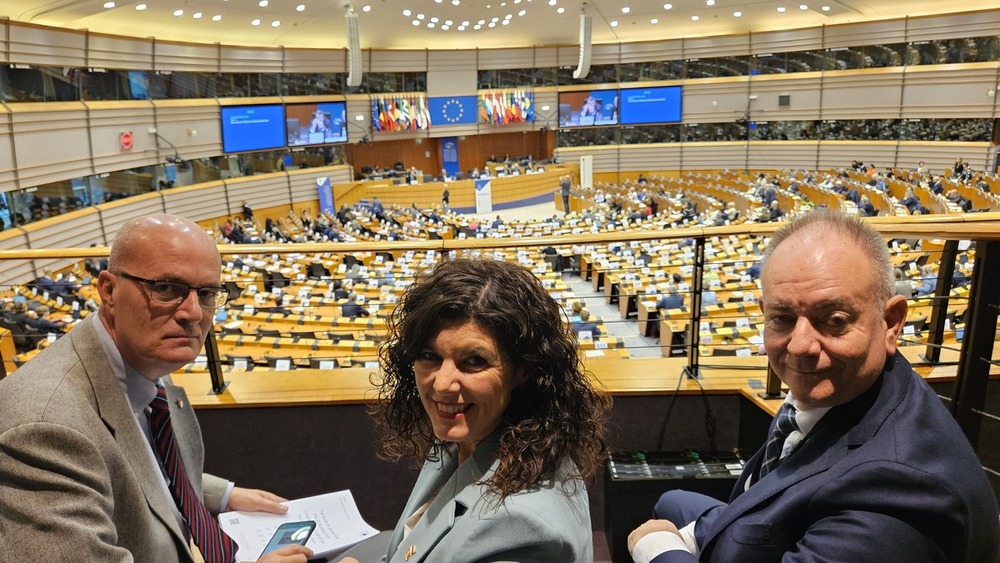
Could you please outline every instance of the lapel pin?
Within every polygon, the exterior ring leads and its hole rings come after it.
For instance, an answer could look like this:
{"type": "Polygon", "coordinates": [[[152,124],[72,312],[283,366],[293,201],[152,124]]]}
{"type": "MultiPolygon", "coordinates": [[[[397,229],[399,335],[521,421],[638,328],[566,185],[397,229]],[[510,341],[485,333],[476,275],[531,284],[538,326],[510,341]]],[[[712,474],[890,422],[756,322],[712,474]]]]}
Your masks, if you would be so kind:
{"type": "Polygon", "coordinates": [[[178,409],[183,409],[184,407],[184,402],[182,398],[178,398],[174,401],[178,409]]]}
{"type": "Polygon", "coordinates": [[[412,545],[411,545],[405,554],[405,560],[409,560],[416,552],[416,547],[412,545]]]}

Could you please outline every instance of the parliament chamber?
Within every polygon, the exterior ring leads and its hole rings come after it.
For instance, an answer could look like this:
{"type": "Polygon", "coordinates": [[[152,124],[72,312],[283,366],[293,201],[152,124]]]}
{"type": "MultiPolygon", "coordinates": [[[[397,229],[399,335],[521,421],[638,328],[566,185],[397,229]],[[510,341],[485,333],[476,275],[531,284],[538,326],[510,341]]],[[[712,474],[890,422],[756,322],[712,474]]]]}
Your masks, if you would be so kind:
{"type": "MultiPolygon", "coordinates": [[[[634,55],[603,53],[618,83],[683,84],[685,100],[683,124],[559,130],[552,115],[496,130],[479,123],[391,133],[373,128],[369,93],[294,91],[304,76],[343,73],[292,49],[253,72],[287,74],[292,93],[217,89],[216,95],[185,94],[177,99],[56,99],[8,93],[0,108],[0,188],[8,194],[0,239],[0,294],[6,309],[23,308],[58,325],[54,331],[27,330],[6,320],[0,330],[1,376],[10,374],[96,308],[95,272],[120,225],[133,218],[164,211],[194,219],[218,240],[229,297],[202,356],[173,375],[197,409],[207,451],[206,470],[293,498],[350,488],[367,522],[383,530],[394,526],[418,468],[383,461],[375,453],[376,430],[369,416],[386,317],[417,273],[441,260],[464,256],[520,262],[538,277],[573,326],[583,308],[594,314],[597,330],[579,336],[579,354],[595,382],[615,397],[609,444],[620,460],[643,460],[660,452],[686,452],[707,460],[743,460],[761,446],[781,391],[763,353],[758,260],[769,236],[787,219],[821,206],[866,215],[888,243],[898,281],[911,288],[900,350],[955,414],[1000,496],[998,302],[1000,298],[1000,186],[994,161],[1000,138],[995,88],[1000,72],[1000,53],[986,54],[1000,34],[1000,9],[869,24],[847,24],[797,38],[782,30],[741,40],[713,38],[656,44],[657,78],[642,79],[634,55]],[[358,119],[345,144],[314,151],[223,154],[219,110],[243,97],[276,102],[337,99],[358,119]],[[440,179],[442,138],[458,139],[462,176],[440,179]],[[483,209],[472,169],[491,169],[490,205],[483,209]],[[979,46],[976,59],[948,60],[945,43],[979,46]],[[558,188],[566,175],[574,181],[567,209],[558,188]],[[118,144],[122,128],[138,132],[129,151],[118,144]],[[958,155],[973,163],[967,178],[952,169],[958,155]],[[419,169],[419,179],[400,181],[409,165],[419,169]],[[669,75],[670,62],[684,62],[683,76],[669,75]],[[514,213],[521,208],[546,209],[536,217],[514,213]],[[62,291],[37,282],[45,277],[61,283],[62,291]],[[681,306],[659,306],[673,292],[681,306]],[[850,165],[858,157],[879,171],[850,165]],[[743,60],[749,71],[726,71],[743,60]],[[345,315],[348,302],[364,312],[345,315]],[[162,163],[180,153],[184,163],[162,163]],[[498,173],[512,162],[518,173],[498,173]],[[325,184],[332,199],[316,193],[325,184]]],[[[40,68],[44,86],[60,81],[51,70],[104,56],[109,69],[225,74],[233,89],[253,52],[197,45],[163,48],[157,60],[116,60],[114,50],[139,40],[3,22],[6,62],[40,68]],[[32,47],[41,37],[63,46],[61,59],[32,47]]],[[[544,48],[468,54],[462,60],[483,75],[528,68],[544,48]]],[[[603,474],[589,489],[593,527],[610,538],[616,490],[603,474]]],[[[455,64],[431,50],[428,62],[391,63],[391,51],[372,51],[371,58],[393,72],[425,72],[428,83],[455,64]]],[[[555,69],[555,83],[535,86],[535,107],[557,107],[560,92],[605,87],[561,82],[555,69]]]]}

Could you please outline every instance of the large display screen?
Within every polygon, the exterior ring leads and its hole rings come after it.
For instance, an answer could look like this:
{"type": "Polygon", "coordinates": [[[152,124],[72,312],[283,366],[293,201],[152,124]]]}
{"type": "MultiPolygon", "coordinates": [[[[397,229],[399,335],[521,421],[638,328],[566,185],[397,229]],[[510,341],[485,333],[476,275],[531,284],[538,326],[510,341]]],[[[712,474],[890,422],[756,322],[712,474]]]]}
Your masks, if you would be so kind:
{"type": "Polygon", "coordinates": [[[588,92],[564,92],[559,94],[559,127],[565,127],[615,125],[618,121],[619,114],[618,101],[618,90],[603,90],[588,92]]]}
{"type": "Polygon", "coordinates": [[[620,102],[621,116],[620,121],[622,125],[659,123],[676,123],[682,120],[682,86],[668,86],[666,87],[632,88],[620,89],[620,102]]]}
{"type": "Polygon", "coordinates": [[[320,103],[286,104],[285,111],[287,142],[289,146],[303,146],[330,143],[342,143],[347,141],[346,102],[326,102],[320,103]]]}
{"type": "Polygon", "coordinates": [[[222,106],[221,111],[223,149],[224,153],[231,153],[284,148],[286,143],[284,106],[280,104],[262,105],[222,106]]]}

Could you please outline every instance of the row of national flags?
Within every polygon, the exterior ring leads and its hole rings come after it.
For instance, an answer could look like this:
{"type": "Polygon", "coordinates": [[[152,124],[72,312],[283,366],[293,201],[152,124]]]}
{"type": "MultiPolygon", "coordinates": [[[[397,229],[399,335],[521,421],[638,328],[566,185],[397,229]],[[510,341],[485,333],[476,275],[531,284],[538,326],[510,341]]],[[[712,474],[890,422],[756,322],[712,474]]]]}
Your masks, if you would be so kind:
{"type": "Polygon", "coordinates": [[[428,129],[431,125],[431,116],[428,104],[425,96],[411,95],[372,96],[372,123],[376,131],[402,131],[428,129]]]}
{"type": "Polygon", "coordinates": [[[501,90],[481,91],[479,95],[479,122],[488,123],[495,125],[506,125],[516,123],[534,121],[533,94],[530,90],[515,89],[517,90],[501,90]]]}

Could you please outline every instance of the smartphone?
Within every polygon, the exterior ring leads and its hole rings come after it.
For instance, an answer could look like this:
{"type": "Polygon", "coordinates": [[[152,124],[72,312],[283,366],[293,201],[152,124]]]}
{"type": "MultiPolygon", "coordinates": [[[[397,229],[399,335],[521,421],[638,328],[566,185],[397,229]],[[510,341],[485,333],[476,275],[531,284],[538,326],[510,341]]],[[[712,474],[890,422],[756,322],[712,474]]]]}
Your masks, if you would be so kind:
{"type": "Polygon", "coordinates": [[[270,540],[260,555],[262,556],[267,553],[283,546],[292,544],[305,545],[316,527],[316,521],[288,522],[279,526],[270,540]]]}

